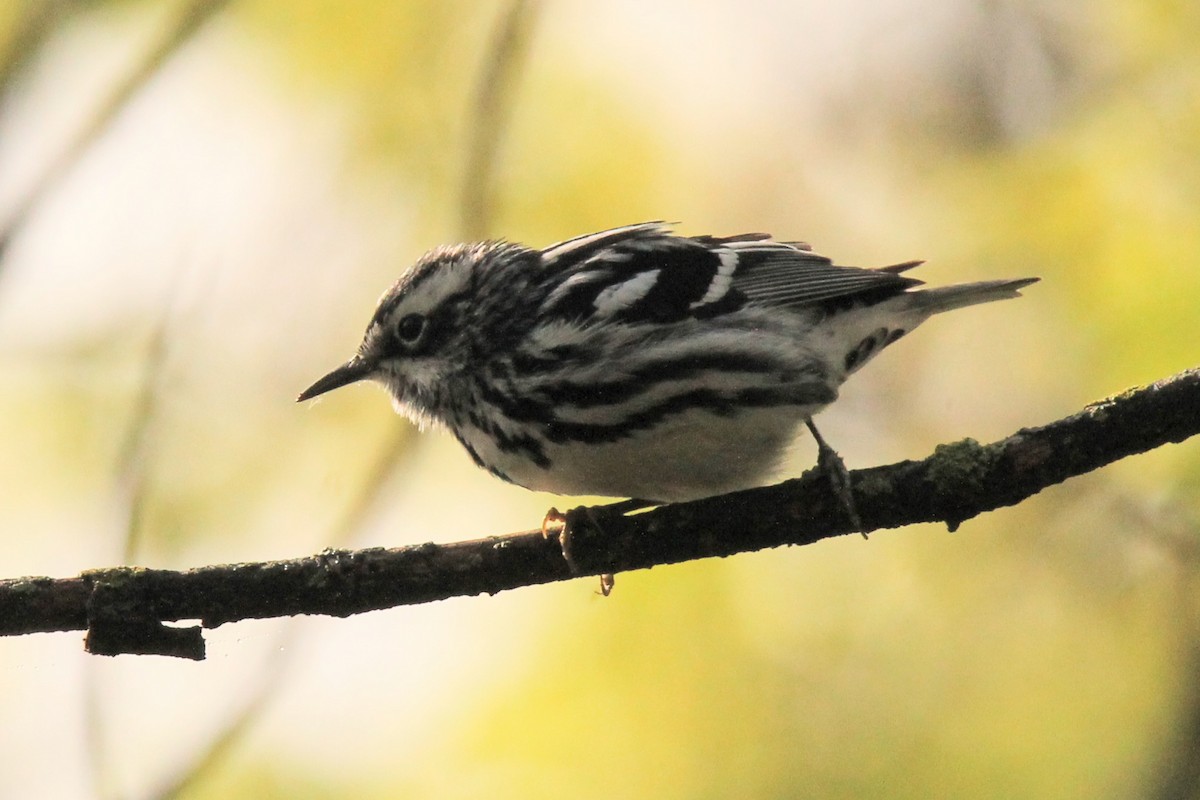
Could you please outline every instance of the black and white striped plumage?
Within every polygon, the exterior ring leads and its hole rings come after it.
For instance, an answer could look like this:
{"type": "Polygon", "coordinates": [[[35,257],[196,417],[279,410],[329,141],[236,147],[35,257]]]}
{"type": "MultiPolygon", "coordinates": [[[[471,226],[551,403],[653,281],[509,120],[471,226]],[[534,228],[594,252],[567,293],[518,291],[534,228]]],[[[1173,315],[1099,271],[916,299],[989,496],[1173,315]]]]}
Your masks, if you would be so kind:
{"type": "Polygon", "coordinates": [[[568,494],[684,501],[760,484],[770,478],[804,421],[835,400],[841,383],[886,346],[937,312],[1012,297],[1035,279],[1000,280],[911,292],[921,282],[902,274],[919,261],[874,270],[837,266],[799,242],[774,242],[766,234],[684,237],[672,235],[663,223],[648,222],[582,236],[538,250],[502,241],[441,247],[426,254],[383,295],[356,356],[302,393],[301,401],[359,379],[374,379],[387,387],[397,409],[418,423],[446,425],[478,464],[502,478],[532,489],[568,494]]]}

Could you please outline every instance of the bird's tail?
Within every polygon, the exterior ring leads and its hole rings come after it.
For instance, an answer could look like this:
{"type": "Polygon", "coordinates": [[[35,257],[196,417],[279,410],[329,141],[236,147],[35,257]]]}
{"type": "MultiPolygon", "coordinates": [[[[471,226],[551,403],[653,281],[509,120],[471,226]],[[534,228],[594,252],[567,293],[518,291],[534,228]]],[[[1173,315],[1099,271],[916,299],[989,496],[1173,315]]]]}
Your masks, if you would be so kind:
{"type": "Polygon", "coordinates": [[[910,298],[913,308],[930,315],[988,302],[1019,297],[1021,288],[1036,282],[1041,279],[1034,277],[1029,278],[985,281],[961,284],[910,292],[904,296],[910,298]]]}

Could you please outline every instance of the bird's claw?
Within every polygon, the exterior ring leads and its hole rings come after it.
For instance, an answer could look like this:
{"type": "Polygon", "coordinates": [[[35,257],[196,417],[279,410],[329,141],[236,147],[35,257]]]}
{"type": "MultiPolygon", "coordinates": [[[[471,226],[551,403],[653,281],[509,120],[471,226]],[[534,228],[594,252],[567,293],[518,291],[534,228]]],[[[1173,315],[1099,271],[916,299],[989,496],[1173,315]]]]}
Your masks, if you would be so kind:
{"type": "MultiPolygon", "coordinates": [[[[597,511],[594,507],[583,506],[564,513],[552,506],[544,516],[541,527],[541,532],[544,539],[548,539],[552,536],[551,527],[559,526],[555,534],[558,538],[563,557],[571,572],[576,574],[580,572],[572,554],[571,541],[572,516],[578,513],[586,515],[590,523],[602,529],[597,511]]],[[[600,594],[605,597],[609,596],[615,584],[615,576],[610,573],[602,573],[600,577],[600,594]]]]}
{"type": "Polygon", "coordinates": [[[818,466],[827,475],[834,493],[841,503],[854,530],[860,533],[864,539],[869,538],[855,503],[849,472],[840,456],[822,437],[811,420],[807,420],[807,425],[818,447],[818,466]]]}
{"type": "Polygon", "coordinates": [[[551,507],[546,513],[544,517],[540,528],[543,539],[549,539],[551,534],[550,528],[557,525],[565,529],[567,519],[567,515],[560,511],[555,507],[551,507]]]}

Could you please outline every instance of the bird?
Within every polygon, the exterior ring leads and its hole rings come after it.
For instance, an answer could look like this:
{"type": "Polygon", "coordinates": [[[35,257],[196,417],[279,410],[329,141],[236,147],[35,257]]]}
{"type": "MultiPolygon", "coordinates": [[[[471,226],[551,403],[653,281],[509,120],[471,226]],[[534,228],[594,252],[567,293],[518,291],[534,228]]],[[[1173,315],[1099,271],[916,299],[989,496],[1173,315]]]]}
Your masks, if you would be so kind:
{"type": "Polygon", "coordinates": [[[807,425],[823,457],[847,486],[845,468],[811,421],[837,399],[840,386],[891,344],[937,313],[1019,296],[1035,277],[981,281],[931,288],[907,274],[922,261],[909,261],[879,268],[841,267],[800,241],[779,241],[764,233],[682,236],[660,220],[584,234],[538,249],[501,239],[441,246],[427,252],[381,296],[355,355],[299,393],[302,402],[358,381],[371,380],[384,386],[396,410],[419,426],[448,429],[480,468],[527,489],[566,495],[639,498],[656,503],[684,502],[762,485],[778,477],[779,466],[807,425]]]}

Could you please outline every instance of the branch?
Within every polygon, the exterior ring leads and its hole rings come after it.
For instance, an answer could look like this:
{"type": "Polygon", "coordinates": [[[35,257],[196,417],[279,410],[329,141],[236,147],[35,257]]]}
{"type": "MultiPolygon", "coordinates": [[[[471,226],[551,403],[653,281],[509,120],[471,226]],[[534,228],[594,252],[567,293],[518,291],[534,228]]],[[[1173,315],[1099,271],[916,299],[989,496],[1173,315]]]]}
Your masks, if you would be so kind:
{"type": "Polygon", "coordinates": [[[532,31],[537,15],[537,4],[529,0],[511,0],[497,24],[485,58],[470,113],[466,161],[461,198],[461,223],[466,241],[488,237],[493,207],[494,178],[497,165],[497,155],[515,104],[514,97],[522,68],[526,65],[532,31]]]}
{"type": "MultiPolygon", "coordinates": [[[[0,221],[0,269],[4,266],[2,258],[15,235],[47,195],[78,162],[88,149],[106,130],[143,86],[159,72],[165,62],[195,35],[207,22],[227,5],[230,0],[188,0],[137,62],[110,87],[89,118],[76,130],[57,156],[46,166],[7,214],[0,221]]],[[[40,18],[31,19],[26,29],[31,41],[18,43],[18,47],[35,47],[46,34],[42,28],[46,23],[40,18]]],[[[4,64],[5,70],[15,69],[29,57],[22,52],[16,63],[4,64]]]]}
{"type": "MultiPolygon", "coordinates": [[[[203,659],[203,630],[243,619],[315,614],[343,617],[367,611],[570,579],[787,545],[800,545],[851,532],[852,527],[823,474],[811,471],[800,478],[773,486],[626,515],[603,506],[570,511],[572,570],[557,543],[534,531],[440,545],[432,543],[391,549],[333,550],[294,560],[202,567],[184,572],[130,567],[94,570],[73,578],[24,578],[0,582],[0,635],[87,629],[86,649],[96,654],[147,653],[203,659]],[[199,619],[200,626],[168,627],[162,623],[199,619]]],[[[1073,415],[1039,428],[1025,429],[987,446],[969,439],[937,447],[931,457],[850,472],[858,512],[869,531],[921,522],[944,522],[953,530],[964,521],[985,512],[1020,502],[1045,488],[1130,455],[1182,441],[1200,432],[1200,369],[1195,369],[1096,403],[1073,415]]]]}

